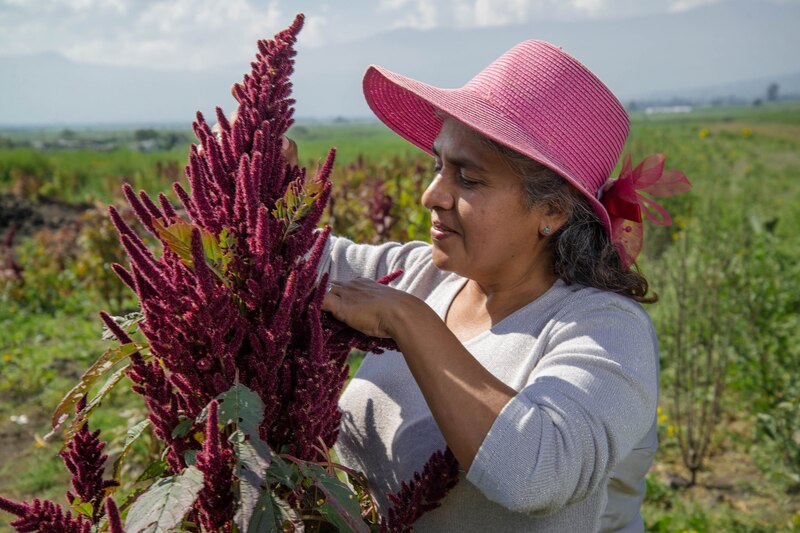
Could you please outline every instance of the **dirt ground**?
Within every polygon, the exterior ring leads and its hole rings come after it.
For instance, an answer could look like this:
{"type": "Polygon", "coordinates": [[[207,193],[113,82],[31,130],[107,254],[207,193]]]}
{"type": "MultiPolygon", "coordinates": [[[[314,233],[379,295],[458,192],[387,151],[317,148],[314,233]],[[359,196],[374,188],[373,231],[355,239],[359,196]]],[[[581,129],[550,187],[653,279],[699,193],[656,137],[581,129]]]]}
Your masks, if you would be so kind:
{"type": "Polygon", "coordinates": [[[17,226],[16,239],[32,235],[43,228],[56,229],[78,218],[85,210],[90,208],[91,204],[69,204],[57,199],[46,197],[41,197],[36,200],[32,200],[9,194],[0,194],[0,238],[4,238],[13,224],[17,226]]]}

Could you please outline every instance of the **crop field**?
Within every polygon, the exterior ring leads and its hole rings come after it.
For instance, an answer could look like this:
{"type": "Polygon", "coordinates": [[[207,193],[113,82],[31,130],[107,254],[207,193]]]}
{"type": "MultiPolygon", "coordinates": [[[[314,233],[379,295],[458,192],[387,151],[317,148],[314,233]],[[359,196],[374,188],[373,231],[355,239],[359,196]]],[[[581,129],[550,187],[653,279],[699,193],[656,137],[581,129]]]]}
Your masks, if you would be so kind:
{"type": "MultiPolygon", "coordinates": [[[[651,153],[665,152],[667,168],[680,168],[694,185],[691,192],[662,202],[675,219],[672,227],[645,226],[645,250],[638,264],[661,300],[647,307],[658,331],[661,350],[660,449],[647,481],[648,493],[643,512],[649,532],[800,531],[800,232],[800,103],[741,108],[716,108],[672,115],[634,115],[627,148],[635,163],[651,153]]],[[[0,131],[0,495],[20,500],[36,497],[61,501],[70,478],[59,457],[60,437],[46,438],[55,406],[111,342],[103,339],[98,310],[119,316],[136,310],[136,299],[109,268],[125,257],[105,208],[115,204],[125,220],[135,223],[119,187],[125,182],[154,195],[162,191],[177,205],[171,182],[182,181],[191,135],[189,130],[67,131],[0,131]]],[[[380,125],[370,123],[308,124],[295,125],[289,135],[297,141],[302,162],[312,174],[331,146],[337,149],[333,194],[324,219],[335,232],[365,243],[428,238],[428,215],[418,201],[433,172],[432,160],[380,125]]],[[[145,406],[127,387],[119,387],[93,415],[93,425],[102,429],[112,458],[121,451],[127,429],[144,417],[145,406]]],[[[145,440],[131,452],[132,464],[149,453],[145,440]]],[[[10,516],[0,511],[0,531],[7,531],[10,516]]]]}

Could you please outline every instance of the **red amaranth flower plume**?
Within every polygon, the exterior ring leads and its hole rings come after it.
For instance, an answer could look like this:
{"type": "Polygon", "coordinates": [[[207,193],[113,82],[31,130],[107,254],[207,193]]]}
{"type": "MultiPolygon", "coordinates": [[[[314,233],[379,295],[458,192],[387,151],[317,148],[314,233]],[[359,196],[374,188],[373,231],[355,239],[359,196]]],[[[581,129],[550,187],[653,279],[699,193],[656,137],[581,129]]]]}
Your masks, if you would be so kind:
{"type": "Polygon", "coordinates": [[[0,509],[20,518],[9,524],[19,532],[60,533],[90,533],[92,523],[80,516],[72,517],[71,512],[64,512],[60,506],[48,500],[34,499],[31,504],[23,503],[15,503],[0,496],[0,509]]]}
{"type": "Polygon", "coordinates": [[[118,508],[112,497],[108,497],[105,501],[108,519],[109,533],[125,533],[122,524],[118,508]]]}
{"type": "MultiPolygon", "coordinates": [[[[114,480],[104,480],[103,476],[108,455],[101,453],[107,444],[99,439],[100,430],[90,431],[87,421],[60,453],[65,465],[72,475],[71,483],[76,493],[67,492],[67,498],[71,505],[77,496],[84,502],[92,503],[95,522],[103,514],[102,503],[106,489],[117,486],[118,482],[114,480]]],[[[79,412],[87,405],[85,396],[77,405],[77,411],[79,412]]]]}
{"type": "MultiPolygon", "coordinates": [[[[175,432],[182,420],[195,420],[203,408],[238,382],[258,394],[266,407],[258,435],[272,447],[306,460],[321,460],[320,445],[331,447],[337,438],[340,414],[336,403],[347,376],[346,359],[352,345],[378,349],[387,342],[367,338],[323,316],[321,304],[325,294],[325,280],[318,280],[318,269],[330,230],[316,230],[331,190],[330,176],[334,160],[334,149],[312,179],[305,170],[287,163],[282,154],[282,138],[293,121],[290,76],[293,70],[294,42],[304,20],[300,14],[291,26],[270,41],[260,41],[252,70],[232,91],[239,105],[232,121],[218,108],[216,134],[200,112],[193,126],[199,144],[192,146],[185,171],[191,190],[176,182],[173,188],[191,220],[182,219],[162,194],[156,203],[145,193],[124,185],[123,193],[141,223],[162,244],[163,254],[153,253],[113,207],[108,210],[129,260],[129,266],[113,265],[115,272],[138,295],[144,319],[138,326],[148,341],[150,360],[135,352],[128,372],[136,392],[144,397],[155,434],[166,444],[166,459],[174,474],[186,468],[187,451],[199,449],[192,436],[202,428],[175,432]]],[[[214,528],[231,520],[234,508],[230,495],[231,458],[209,421],[202,451],[197,454],[198,467],[205,475],[197,512],[205,527],[214,528]]],[[[131,343],[131,337],[106,314],[100,316],[121,343],[131,343]]]]}
{"type": "Polygon", "coordinates": [[[233,475],[231,461],[234,453],[221,440],[218,425],[218,418],[219,403],[215,400],[208,405],[208,415],[204,440],[202,450],[196,455],[196,466],[203,473],[205,482],[199,497],[200,520],[206,531],[218,531],[232,514],[234,504],[231,486],[233,475]]]}
{"type": "Polygon", "coordinates": [[[368,207],[367,215],[375,231],[374,238],[374,242],[378,243],[386,241],[390,237],[392,228],[398,220],[392,215],[391,211],[394,204],[394,200],[387,190],[388,188],[386,182],[382,179],[378,178],[373,181],[370,187],[363,191],[362,201],[364,201],[368,207]]]}
{"type": "Polygon", "coordinates": [[[423,468],[422,473],[416,472],[412,480],[402,482],[401,489],[396,493],[390,494],[389,498],[393,505],[388,514],[381,522],[380,529],[381,533],[404,533],[413,531],[412,524],[423,514],[440,506],[440,502],[457,483],[459,478],[459,464],[450,449],[446,448],[443,452],[439,450],[433,454],[423,468]]]}

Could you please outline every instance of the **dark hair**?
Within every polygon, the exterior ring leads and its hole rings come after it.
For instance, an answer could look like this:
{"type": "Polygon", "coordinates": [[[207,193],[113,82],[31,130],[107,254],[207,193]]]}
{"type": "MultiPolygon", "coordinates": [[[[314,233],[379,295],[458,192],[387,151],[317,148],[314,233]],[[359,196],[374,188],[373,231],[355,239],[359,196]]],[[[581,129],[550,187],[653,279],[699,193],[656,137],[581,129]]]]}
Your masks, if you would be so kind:
{"type": "Polygon", "coordinates": [[[521,177],[528,207],[544,207],[559,213],[570,214],[567,222],[549,238],[553,253],[555,274],[568,284],[576,283],[620,294],[642,303],[655,303],[658,295],[648,295],[648,282],[636,267],[624,268],[619,254],[599,219],[582,193],[551,169],[511,149],[488,139],[491,145],[501,154],[521,177]]]}

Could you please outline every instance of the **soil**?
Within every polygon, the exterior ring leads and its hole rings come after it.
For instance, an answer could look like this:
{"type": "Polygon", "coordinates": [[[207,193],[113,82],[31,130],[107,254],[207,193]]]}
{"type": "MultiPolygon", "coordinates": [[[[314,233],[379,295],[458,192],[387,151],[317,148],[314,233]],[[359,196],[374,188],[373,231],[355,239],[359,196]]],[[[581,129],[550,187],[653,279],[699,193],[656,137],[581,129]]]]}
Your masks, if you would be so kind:
{"type": "Polygon", "coordinates": [[[18,229],[15,234],[17,238],[30,236],[42,229],[57,229],[75,220],[86,210],[92,207],[91,204],[82,203],[76,204],[70,204],[58,199],[47,197],[40,197],[34,200],[8,194],[0,194],[0,238],[4,238],[13,224],[18,229]]]}

